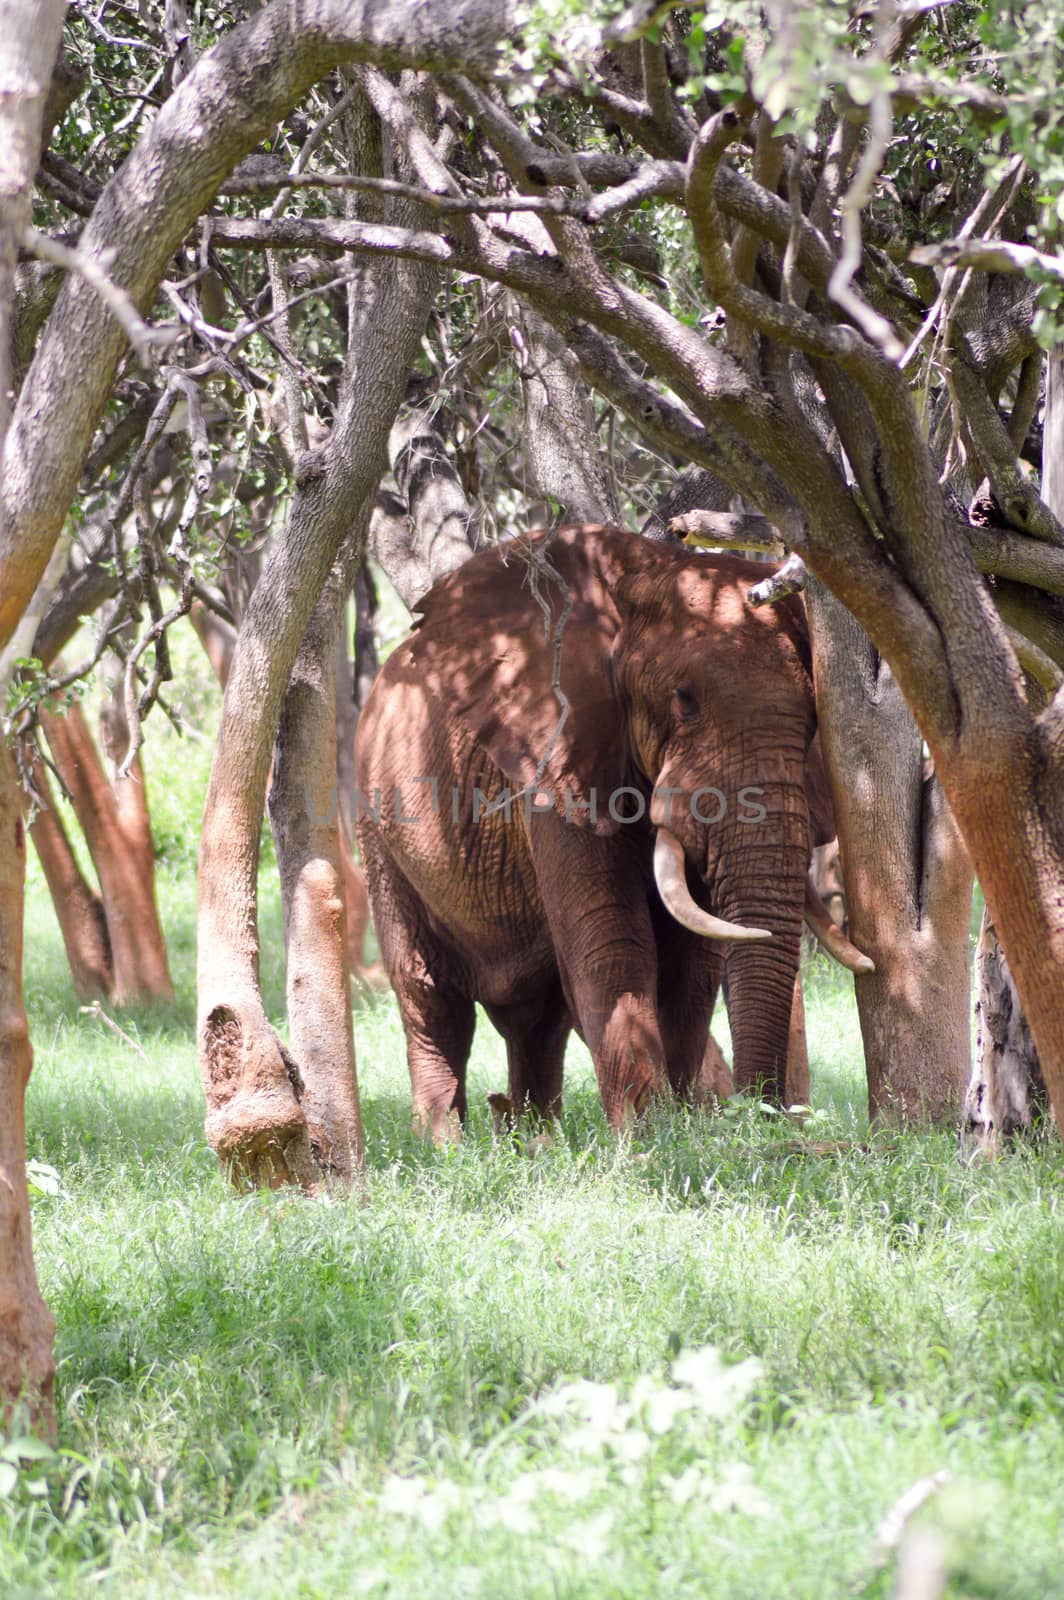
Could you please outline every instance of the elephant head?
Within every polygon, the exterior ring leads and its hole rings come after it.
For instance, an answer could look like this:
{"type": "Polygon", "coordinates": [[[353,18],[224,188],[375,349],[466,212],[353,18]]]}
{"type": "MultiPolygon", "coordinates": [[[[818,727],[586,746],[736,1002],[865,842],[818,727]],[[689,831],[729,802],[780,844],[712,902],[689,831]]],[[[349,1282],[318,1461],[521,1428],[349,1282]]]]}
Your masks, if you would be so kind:
{"type": "MultiPolygon", "coordinates": [[[[737,1083],[781,1094],[812,842],[831,835],[830,802],[813,742],[816,718],[804,609],[797,597],[758,611],[746,604],[746,588],[766,575],[763,565],[675,550],[618,529],[585,526],[517,540],[453,573],[425,597],[423,623],[411,644],[413,658],[439,700],[468,726],[515,789],[535,788],[571,825],[609,836],[632,824],[654,829],[653,866],[663,902],[672,916],[694,931],[727,942],[729,993],[737,1083]]],[[[854,966],[866,960],[839,935],[834,952],[854,966]]]]}

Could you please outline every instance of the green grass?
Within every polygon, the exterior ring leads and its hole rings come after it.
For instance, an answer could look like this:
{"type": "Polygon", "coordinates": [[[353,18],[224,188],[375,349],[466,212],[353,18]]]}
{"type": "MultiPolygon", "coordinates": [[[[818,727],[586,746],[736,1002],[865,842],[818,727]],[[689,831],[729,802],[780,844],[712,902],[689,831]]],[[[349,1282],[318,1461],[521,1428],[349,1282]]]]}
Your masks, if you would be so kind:
{"type": "MultiPolygon", "coordinates": [[[[163,1018],[122,1014],[143,1058],[72,1001],[53,917],[34,868],[28,913],[27,984],[37,1056],[29,1107],[30,1155],[59,1169],[61,1191],[34,1204],[40,1279],[58,1322],[60,1452],[0,1500],[0,1598],[35,1596],[573,1596],[884,1597],[893,1593],[894,1557],[876,1563],[876,1528],[900,1495],[923,1475],[946,1468],[954,1477],[912,1524],[936,1533],[954,1597],[1064,1595],[1059,1512],[1064,1465],[1064,1235],[1059,1147],[1026,1148],[995,1164],[964,1165],[950,1134],[867,1137],[856,1021],[846,981],[818,960],[808,976],[815,1115],[804,1131],[749,1106],[712,1120],[661,1110],[628,1142],[606,1134],[585,1054],[571,1051],[561,1136],[536,1154],[492,1142],[483,1094],[503,1084],[503,1052],[488,1028],[477,1033],[470,1130],[462,1146],[438,1152],[412,1138],[400,1027],[389,1000],[355,1018],[370,1168],[368,1203],[229,1193],[202,1142],[202,1100],[191,1037],[192,875],[206,748],[163,741],[150,757],[161,851],[160,890],[179,993],[163,1018]],[[738,1366],[736,1383],[681,1353],[710,1347],[738,1366]],[[809,1147],[850,1140],[832,1155],[809,1147]]],[[[270,1012],[283,1005],[276,883],[266,874],[264,971],[270,1012]]]]}

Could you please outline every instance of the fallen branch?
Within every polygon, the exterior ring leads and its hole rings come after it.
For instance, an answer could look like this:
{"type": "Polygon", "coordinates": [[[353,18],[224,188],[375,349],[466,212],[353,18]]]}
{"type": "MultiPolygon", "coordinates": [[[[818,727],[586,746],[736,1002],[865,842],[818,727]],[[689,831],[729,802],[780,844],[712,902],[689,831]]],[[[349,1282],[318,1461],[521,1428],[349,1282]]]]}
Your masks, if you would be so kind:
{"type": "Polygon", "coordinates": [[[145,1061],[148,1059],[142,1047],[133,1039],[111,1018],[104,1012],[100,1001],[95,1001],[79,1008],[79,1013],[93,1018],[102,1022],[145,1061]]]}

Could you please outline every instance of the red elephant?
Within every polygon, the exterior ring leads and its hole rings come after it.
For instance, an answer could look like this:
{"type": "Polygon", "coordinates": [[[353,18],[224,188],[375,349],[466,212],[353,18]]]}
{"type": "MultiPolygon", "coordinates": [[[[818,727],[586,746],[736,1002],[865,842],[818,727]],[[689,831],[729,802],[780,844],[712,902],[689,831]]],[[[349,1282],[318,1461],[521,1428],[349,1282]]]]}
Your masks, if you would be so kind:
{"type": "MultiPolygon", "coordinates": [[[[507,1042],[510,1102],[553,1116],[560,1106],[565,1038],[574,1026],[591,1051],[607,1119],[616,1127],[665,1086],[689,1096],[697,1084],[726,949],[735,1084],[782,1098],[811,847],[835,830],[828,817],[811,829],[807,790],[827,795],[812,747],[816,718],[805,616],[799,597],[756,611],[746,603],[747,588],[767,575],[765,565],[658,545],[619,528],[579,527],[525,537],[479,553],[436,585],[419,604],[421,622],[383,667],[361,716],[356,747],[357,829],[378,937],[404,1022],[416,1117],[440,1139],[466,1110],[465,1073],[478,1001],[507,1042]]],[[[833,952],[860,971],[872,965],[837,934],[833,952]]]]}

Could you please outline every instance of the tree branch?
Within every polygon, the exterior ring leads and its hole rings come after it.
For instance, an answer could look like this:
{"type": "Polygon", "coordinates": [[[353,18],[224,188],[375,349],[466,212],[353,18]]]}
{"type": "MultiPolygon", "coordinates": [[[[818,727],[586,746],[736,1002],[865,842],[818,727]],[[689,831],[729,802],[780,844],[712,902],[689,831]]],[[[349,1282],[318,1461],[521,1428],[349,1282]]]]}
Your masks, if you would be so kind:
{"type": "Polygon", "coordinates": [[[176,330],[153,328],[141,318],[132,300],[125,290],[109,276],[101,259],[90,256],[84,250],[72,248],[28,225],[23,232],[22,241],[26,249],[43,261],[80,275],[91,286],[121,327],[132,345],[142,366],[149,366],[153,345],[163,345],[173,342],[176,330]]]}
{"type": "MultiPolygon", "coordinates": [[[[237,162],[257,146],[317,79],[340,61],[375,60],[392,67],[407,65],[430,70],[473,70],[494,65],[499,43],[512,27],[512,0],[372,0],[355,7],[342,0],[273,0],[217,41],[167,101],[101,196],[78,247],[89,257],[113,249],[108,273],[141,313],[149,303],[173,253],[237,162]]],[[[25,380],[9,432],[0,492],[0,649],[10,636],[43,571],[75,489],[85,455],[108,396],[125,341],[110,319],[99,317],[97,291],[68,276],[25,380]]]]}
{"type": "Polygon", "coordinates": [[[1064,546],[1064,528],[1042,500],[1033,484],[1021,470],[1009,433],[970,358],[963,336],[954,329],[952,358],[947,371],[947,378],[958,416],[969,431],[995,498],[1009,522],[1030,535],[1058,546],[1064,546]]]}

